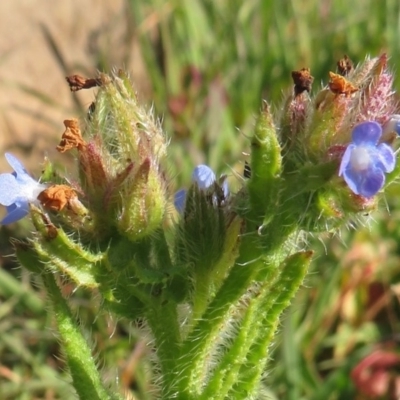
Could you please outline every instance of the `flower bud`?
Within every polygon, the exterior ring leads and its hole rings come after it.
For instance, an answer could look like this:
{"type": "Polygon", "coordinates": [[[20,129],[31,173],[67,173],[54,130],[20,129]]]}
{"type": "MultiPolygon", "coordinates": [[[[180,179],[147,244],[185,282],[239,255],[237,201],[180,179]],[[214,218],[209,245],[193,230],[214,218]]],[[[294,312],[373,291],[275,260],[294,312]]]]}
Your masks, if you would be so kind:
{"type": "Polygon", "coordinates": [[[87,87],[99,86],[95,101],[91,107],[91,114],[82,135],[76,121],[65,121],[67,129],[58,148],[62,152],[76,147],[78,154],[81,185],[88,208],[92,212],[97,231],[104,236],[112,232],[112,227],[117,227],[120,233],[134,240],[149,234],[159,227],[162,223],[167,202],[165,179],[160,164],[165,156],[167,143],[158,121],[140,105],[128,77],[124,72],[120,71],[111,77],[103,74],[92,80],[73,79],[74,88],[80,86],[77,90],[87,87]],[[85,85],[86,81],[94,83],[85,85]]]}
{"type": "Polygon", "coordinates": [[[286,164],[290,163],[290,157],[285,156],[297,152],[296,147],[302,144],[299,141],[306,126],[310,110],[311,101],[309,93],[310,93],[312,85],[314,79],[311,75],[309,68],[304,68],[300,70],[292,72],[292,78],[294,83],[293,92],[286,101],[283,111],[281,122],[280,133],[282,144],[284,160],[283,160],[286,164]]]}
{"type": "Polygon", "coordinates": [[[267,209],[273,208],[278,196],[278,187],[282,165],[281,148],[278,139],[275,126],[269,108],[266,104],[259,116],[251,142],[252,149],[251,156],[251,176],[248,183],[249,198],[251,211],[251,217],[258,225],[262,222],[261,218],[264,216],[267,209]]]}
{"type": "Polygon", "coordinates": [[[185,264],[190,263],[194,265],[196,269],[206,269],[213,265],[222,255],[227,232],[228,218],[227,219],[228,207],[227,199],[229,191],[225,181],[220,185],[217,181],[214,172],[207,165],[199,165],[194,169],[192,177],[193,183],[187,192],[179,191],[175,197],[175,205],[178,211],[183,210],[183,216],[180,222],[180,231],[179,239],[177,243],[177,251],[185,264]]]}
{"type": "Polygon", "coordinates": [[[165,207],[165,190],[163,181],[160,174],[157,170],[157,167],[152,164],[150,159],[146,159],[139,167],[135,174],[125,180],[120,187],[121,193],[121,208],[117,217],[117,227],[121,234],[126,236],[132,240],[136,240],[153,232],[159,227],[164,215],[165,207]]]}

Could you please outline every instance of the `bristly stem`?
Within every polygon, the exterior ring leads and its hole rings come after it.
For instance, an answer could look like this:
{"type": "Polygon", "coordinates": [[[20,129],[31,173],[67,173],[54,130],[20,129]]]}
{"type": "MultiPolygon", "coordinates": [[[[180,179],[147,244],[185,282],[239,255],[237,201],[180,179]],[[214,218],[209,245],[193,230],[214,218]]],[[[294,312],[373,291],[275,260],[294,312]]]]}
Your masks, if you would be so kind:
{"type": "Polygon", "coordinates": [[[281,273],[272,291],[267,291],[260,304],[260,308],[263,312],[259,319],[258,323],[259,329],[256,329],[256,333],[253,337],[253,342],[246,356],[246,360],[240,365],[240,369],[237,375],[236,383],[228,394],[228,398],[250,398],[256,394],[269,354],[269,348],[276,331],[281,313],[288,307],[290,301],[298,290],[306,274],[312,258],[313,251],[306,251],[293,254],[281,266],[281,273]]]}
{"type": "Polygon", "coordinates": [[[194,327],[182,343],[181,356],[177,361],[176,367],[176,374],[180,375],[178,386],[178,399],[184,399],[199,395],[204,384],[204,380],[207,374],[207,359],[211,350],[214,346],[216,340],[220,333],[220,329],[230,317],[230,310],[245,292],[252,279],[257,273],[260,268],[265,267],[264,262],[258,257],[260,249],[255,248],[254,236],[248,236],[243,239],[241,246],[241,255],[218,292],[205,311],[201,318],[194,327]]]}
{"type": "Polygon", "coordinates": [[[67,363],[73,380],[73,384],[80,399],[83,400],[123,400],[118,394],[110,394],[105,388],[102,382],[91,350],[81,332],[77,322],[73,317],[70,309],[61,293],[52,273],[45,272],[42,276],[45,285],[54,311],[61,340],[66,357],[67,363]]]}
{"type": "Polygon", "coordinates": [[[175,384],[177,378],[175,368],[176,359],[179,353],[180,334],[176,304],[171,300],[163,300],[161,295],[159,301],[154,300],[146,313],[147,320],[151,329],[155,342],[155,347],[160,365],[162,377],[162,399],[172,398],[176,389],[175,384]]]}
{"type": "Polygon", "coordinates": [[[275,284],[279,276],[279,268],[270,268],[264,281],[261,285],[255,285],[254,290],[254,295],[244,300],[241,306],[243,314],[236,336],[232,340],[232,345],[228,347],[214,370],[208,383],[200,397],[201,400],[205,400],[212,398],[220,400],[225,399],[227,394],[236,382],[241,365],[244,361],[252,343],[260,328],[260,319],[263,312],[262,306],[264,298],[275,284]]]}

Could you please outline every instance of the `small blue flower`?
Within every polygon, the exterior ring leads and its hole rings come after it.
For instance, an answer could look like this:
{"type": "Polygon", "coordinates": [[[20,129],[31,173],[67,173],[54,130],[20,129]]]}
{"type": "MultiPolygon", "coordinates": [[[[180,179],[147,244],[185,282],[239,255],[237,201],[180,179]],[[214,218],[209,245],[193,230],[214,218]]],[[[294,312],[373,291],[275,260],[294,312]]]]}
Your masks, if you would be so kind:
{"type": "Polygon", "coordinates": [[[7,208],[7,214],[0,223],[0,224],[5,225],[15,222],[24,217],[29,213],[29,203],[36,202],[39,193],[46,189],[46,185],[41,184],[31,178],[20,161],[10,153],[5,153],[5,156],[10,166],[14,169],[14,173],[8,173],[0,174],[0,203],[7,208]]]}
{"type": "Polygon", "coordinates": [[[182,213],[185,205],[186,195],[186,190],[184,189],[182,189],[175,193],[174,200],[174,205],[176,209],[179,213],[182,213]]]}
{"type": "MultiPolygon", "coordinates": [[[[194,170],[192,174],[192,182],[197,184],[199,189],[205,191],[212,187],[212,185],[216,182],[216,178],[215,174],[209,166],[203,165],[198,165],[194,170]]],[[[182,212],[184,208],[186,197],[186,190],[182,189],[177,192],[174,197],[174,205],[178,212],[182,212]]],[[[228,182],[224,178],[221,187],[225,198],[227,198],[229,194],[228,182]]]]}
{"type": "Polygon", "coordinates": [[[387,121],[383,127],[383,137],[388,134],[395,132],[399,137],[400,135],[400,115],[398,114],[393,114],[389,120],[387,121]]]}
{"type": "Polygon", "coordinates": [[[194,170],[192,174],[192,182],[197,183],[198,187],[202,190],[206,190],[211,187],[216,180],[216,178],[215,174],[210,167],[209,167],[205,165],[198,165],[194,170]]]}
{"type": "Polygon", "coordinates": [[[382,127],[377,123],[372,121],[368,121],[359,124],[353,129],[352,136],[352,143],[348,145],[341,161],[339,172],[339,176],[342,176],[350,188],[354,193],[368,198],[374,196],[383,186],[385,182],[385,173],[393,171],[395,164],[395,158],[393,150],[390,146],[384,143],[377,144],[382,134],[382,127]]]}

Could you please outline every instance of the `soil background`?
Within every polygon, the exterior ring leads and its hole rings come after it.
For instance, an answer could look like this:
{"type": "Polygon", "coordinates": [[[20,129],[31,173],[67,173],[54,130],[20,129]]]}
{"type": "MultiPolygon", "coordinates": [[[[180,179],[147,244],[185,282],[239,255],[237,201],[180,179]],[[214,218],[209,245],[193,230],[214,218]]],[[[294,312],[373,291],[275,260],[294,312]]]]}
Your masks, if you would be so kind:
{"type": "Polygon", "coordinates": [[[136,36],[137,29],[142,28],[133,26],[130,12],[124,0],[103,1],[89,0],[1,0],[0,5],[0,172],[9,172],[10,168],[3,157],[4,152],[8,151],[18,156],[31,172],[37,177],[40,172],[40,164],[45,156],[55,159],[67,167],[69,163],[68,156],[57,155],[55,148],[64,130],[63,120],[73,117],[80,117],[78,103],[82,106],[81,110],[89,106],[95,96],[92,90],[71,93],[64,76],[78,73],[86,77],[95,76],[98,69],[117,68],[126,68],[131,74],[139,92],[145,95],[149,90],[136,36]]]}

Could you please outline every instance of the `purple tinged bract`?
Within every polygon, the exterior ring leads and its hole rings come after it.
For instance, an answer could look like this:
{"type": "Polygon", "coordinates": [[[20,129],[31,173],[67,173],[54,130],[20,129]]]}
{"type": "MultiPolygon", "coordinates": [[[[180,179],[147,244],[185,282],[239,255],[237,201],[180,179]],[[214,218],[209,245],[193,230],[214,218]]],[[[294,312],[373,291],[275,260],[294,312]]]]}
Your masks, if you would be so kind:
{"type": "Polygon", "coordinates": [[[380,125],[372,120],[358,124],[353,130],[352,135],[352,143],[349,144],[342,158],[339,171],[339,176],[342,176],[351,190],[356,194],[368,198],[374,196],[383,186],[385,182],[385,174],[393,171],[395,164],[395,156],[392,148],[388,145],[384,143],[377,144],[382,135],[382,129],[380,125]]]}
{"type": "Polygon", "coordinates": [[[29,213],[29,203],[37,202],[37,197],[47,186],[36,181],[29,175],[20,161],[16,157],[9,153],[5,153],[5,157],[10,165],[15,171],[12,173],[8,173],[0,174],[0,203],[7,208],[7,214],[0,223],[0,224],[5,225],[15,222],[24,217],[29,213]]]}

